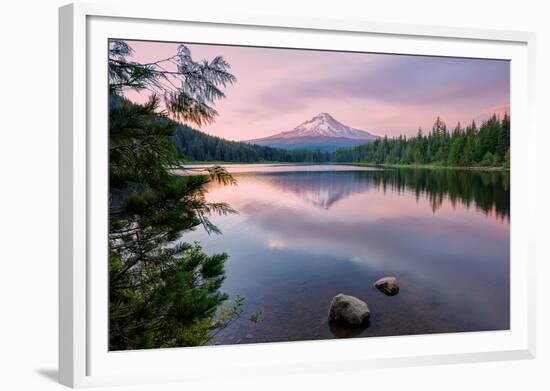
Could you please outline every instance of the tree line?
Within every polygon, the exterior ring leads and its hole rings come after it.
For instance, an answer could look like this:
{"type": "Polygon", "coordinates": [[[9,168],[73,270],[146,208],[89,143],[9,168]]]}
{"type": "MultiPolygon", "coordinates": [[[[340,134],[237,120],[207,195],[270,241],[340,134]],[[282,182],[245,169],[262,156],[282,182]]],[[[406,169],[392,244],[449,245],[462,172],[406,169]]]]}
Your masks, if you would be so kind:
{"type": "Polygon", "coordinates": [[[389,139],[387,136],[368,144],[359,145],[352,148],[344,148],[334,151],[331,157],[332,162],[346,162],[380,164],[409,165],[420,165],[429,164],[447,166],[499,166],[510,167],[510,118],[506,113],[501,119],[494,114],[478,128],[475,121],[464,128],[459,123],[452,131],[448,130],[446,124],[438,117],[429,133],[426,136],[420,128],[417,135],[409,138],[402,136],[389,139]]]}
{"type": "Polygon", "coordinates": [[[286,162],[297,163],[302,162],[311,163],[330,162],[330,153],[316,150],[288,150],[250,144],[244,142],[232,141],[206,134],[183,124],[178,124],[174,138],[179,152],[188,158],[196,161],[248,163],[257,163],[266,161],[273,162],[286,162]]]}
{"type": "Polygon", "coordinates": [[[401,136],[392,138],[384,137],[373,142],[348,148],[340,148],[332,152],[316,150],[290,150],[249,144],[244,142],[231,141],[209,135],[182,124],[178,125],[174,138],[179,152],[192,161],[211,161],[245,163],[273,162],[306,163],[324,163],[329,162],[404,165],[435,165],[461,167],[477,166],[486,167],[510,167],[510,117],[506,114],[501,118],[494,115],[478,127],[474,121],[464,128],[459,124],[450,132],[446,124],[438,117],[427,135],[419,128],[417,135],[412,137],[401,136]]]}

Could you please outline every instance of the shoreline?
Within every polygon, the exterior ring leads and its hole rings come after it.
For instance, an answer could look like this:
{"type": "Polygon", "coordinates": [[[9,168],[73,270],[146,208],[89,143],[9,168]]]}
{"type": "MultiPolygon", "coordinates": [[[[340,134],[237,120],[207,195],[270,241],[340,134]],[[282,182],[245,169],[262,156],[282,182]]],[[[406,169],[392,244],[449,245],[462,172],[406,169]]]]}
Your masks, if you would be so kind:
{"type": "Polygon", "coordinates": [[[435,169],[458,170],[481,171],[501,172],[510,171],[510,169],[502,166],[486,166],[488,167],[480,166],[452,166],[432,164],[379,164],[379,165],[368,163],[339,163],[342,164],[349,164],[363,166],[381,167],[388,168],[401,168],[424,169],[435,169]]]}
{"type": "Polygon", "coordinates": [[[256,162],[252,163],[248,162],[233,162],[211,161],[195,161],[191,162],[187,162],[177,169],[183,169],[187,166],[222,165],[220,166],[249,165],[255,165],[264,164],[276,166],[295,166],[328,165],[344,165],[364,167],[383,168],[401,168],[414,169],[457,170],[479,171],[494,172],[510,172],[510,169],[502,166],[490,166],[486,167],[480,166],[450,166],[434,164],[377,164],[369,163],[347,162],[280,162],[274,161],[256,162]]]}

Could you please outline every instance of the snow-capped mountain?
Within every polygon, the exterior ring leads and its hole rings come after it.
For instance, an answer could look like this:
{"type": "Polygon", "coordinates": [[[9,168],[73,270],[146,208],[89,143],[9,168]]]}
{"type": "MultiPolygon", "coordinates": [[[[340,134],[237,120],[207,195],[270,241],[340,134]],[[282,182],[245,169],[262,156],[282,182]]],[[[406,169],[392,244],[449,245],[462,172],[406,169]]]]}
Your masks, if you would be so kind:
{"type": "Polygon", "coordinates": [[[320,136],[331,137],[342,137],[356,139],[376,139],[377,137],[367,132],[349,127],[336,120],[329,113],[320,113],[311,119],[306,121],[289,131],[283,132],[272,136],[269,138],[283,138],[306,137],[316,137],[320,136]]]}
{"type": "Polygon", "coordinates": [[[328,113],[320,113],[309,120],[302,123],[291,130],[283,132],[262,139],[249,140],[248,143],[267,146],[289,149],[317,149],[330,151],[340,147],[352,146],[359,144],[364,144],[378,139],[379,137],[368,132],[350,127],[341,123],[335,119],[328,113]]]}

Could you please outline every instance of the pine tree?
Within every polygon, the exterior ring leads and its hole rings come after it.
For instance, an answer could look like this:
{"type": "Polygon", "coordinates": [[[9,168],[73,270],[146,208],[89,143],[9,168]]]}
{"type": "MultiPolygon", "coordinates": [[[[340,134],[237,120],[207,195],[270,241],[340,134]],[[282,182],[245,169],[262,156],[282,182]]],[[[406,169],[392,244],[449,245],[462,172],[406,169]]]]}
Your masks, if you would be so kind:
{"type": "Polygon", "coordinates": [[[491,165],[498,166],[507,162],[505,158],[510,144],[510,124],[508,114],[501,121],[494,115],[477,128],[475,120],[464,129],[458,124],[450,134],[442,119],[438,117],[427,136],[419,129],[416,136],[409,138],[400,136],[390,139],[386,137],[371,143],[357,146],[353,148],[343,148],[336,151],[332,154],[332,161],[369,163],[374,164],[437,164],[453,166],[472,166],[486,164],[487,160],[485,158],[488,151],[492,157],[491,165]],[[338,161],[333,157],[338,156],[338,161]]]}
{"type": "Polygon", "coordinates": [[[209,62],[197,63],[192,60],[188,49],[182,44],[175,55],[166,60],[145,64],[131,62],[127,58],[133,51],[125,41],[111,40],[110,44],[109,71],[109,83],[111,98],[109,118],[110,213],[109,224],[109,325],[110,350],[199,345],[206,343],[212,338],[211,328],[222,327],[241,313],[242,299],[238,298],[230,311],[221,311],[223,304],[229,298],[219,291],[224,278],[225,254],[205,255],[198,244],[193,245],[178,241],[183,233],[201,225],[210,233],[220,231],[207,217],[213,213],[233,213],[233,209],[225,203],[208,203],[205,197],[205,187],[212,179],[230,185],[235,181],[223,168],[216,166],[210,168],[207,175],[173,177],[171,169],[180,166],[183,160],[173,141],[178,125],[172,118],[199,124],[211,122],[217,114],[212,105],[215,100],[223,97],[222,87],[236,80],[227,70],[229,66],[220,56],[209,62]],[[134,104],[121,96],[128,89],[153,92],[147,104],[134,104]],[[165,63],[175,64],[176,71],[166,71],[165,63]],[[160,95],[166,111],[160,110],[160,95]],[[220,314],[230,315],[220,320],[220,314]]]}

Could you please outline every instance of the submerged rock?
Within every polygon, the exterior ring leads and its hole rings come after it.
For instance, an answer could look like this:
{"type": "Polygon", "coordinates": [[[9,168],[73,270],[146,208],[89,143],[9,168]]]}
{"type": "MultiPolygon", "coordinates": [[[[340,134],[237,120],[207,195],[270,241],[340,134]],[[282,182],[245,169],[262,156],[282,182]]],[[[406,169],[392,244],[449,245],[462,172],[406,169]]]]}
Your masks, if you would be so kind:
{"type": "Polygon", "coordinates": [[[397,280],[395,277],[383,277],[376,281],[373,285],[376,288],[388,296],[392,296],[396,295],[399,291],[399,288],[397,280]]]}
{"type": "Polygon", "coordinates": [[[349,325],[358,326],[366,324],[370,316],[369,308],[365,302],[353,296],[345,295],[340,293],[333,298],[329,310],[329,321],[344,323],[349,325]]]}
{"type": "Polygon", "coordinates": [[[329,321],[329,329],[332,334],[335,338],[351,338],[359,336],[363,334],[368,328],[370,324],[368,320],[364,324],[357,326],[350,327],[350,325],[341,322],[329,321]]]}

